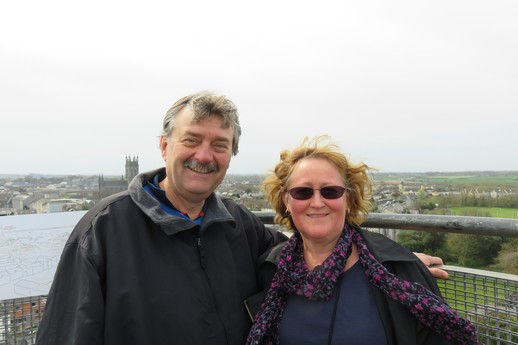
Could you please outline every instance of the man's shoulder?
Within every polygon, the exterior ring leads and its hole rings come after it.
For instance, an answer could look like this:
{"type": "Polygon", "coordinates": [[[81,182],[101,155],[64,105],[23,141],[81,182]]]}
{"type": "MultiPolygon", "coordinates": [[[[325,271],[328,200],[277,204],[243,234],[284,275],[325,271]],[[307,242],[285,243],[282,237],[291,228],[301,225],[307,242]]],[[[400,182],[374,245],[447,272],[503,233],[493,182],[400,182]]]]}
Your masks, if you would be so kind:
{"type": "Polygon", "coordinates": [[[124,191],[119,193],[111,195],[99,201],[89,210],[85,214],[76,225],[70,237],[69,241],[77,240],[82,237],[92,228],[94,223],[101,217],[107,216],[108,217],[113,217],[119,214],[127,214],[129,210],[128,209],[128,204],[134,204],[127,191],[124,191]]]}
{"type": "Polygon", "coordinates": [[[120,209],[125,209],[126,202],[130,202],[131,204],[135,203],[132,201],[128,191],[127,190],[114,194],[102,199],[98,202],[87,212],[83,218],[93,218],[97,217],[97,215],[108,212],[114,212],[120,209]]]}
{"type": "Polygon", "coordinates": [[[228,197],[223,197],[219,196],[220,200],[225,204],[225,206],[235,207],[239,207],[240,205],[235,202],[232,198],[228,197]]]}
{"type": "Polygon", "coordinates": [[[220,197],[221,201],[225,207],[232,215],[239,214],[244,214],[249,215],[255,218],[258,218],[254,213],[244,206],[239,204],[232,199],[227,197],[220,197]]]}

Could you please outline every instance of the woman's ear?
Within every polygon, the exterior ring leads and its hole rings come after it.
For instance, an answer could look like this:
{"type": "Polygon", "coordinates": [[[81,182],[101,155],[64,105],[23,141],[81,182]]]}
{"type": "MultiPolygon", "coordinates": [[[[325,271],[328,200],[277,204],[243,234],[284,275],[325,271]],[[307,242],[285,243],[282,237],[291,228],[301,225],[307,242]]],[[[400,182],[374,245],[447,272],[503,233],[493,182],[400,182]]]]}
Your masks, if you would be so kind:
{"type": "Polygon", "coordinates": [[[282,200],[286,208],[286,212],[289,213],[291,213],[289,206],[288,199],[288,193],[283,193],[282,196],[282,200]]]}
{"type": "Polygon", "coordinates": [[[352,202],[354,201],[354,200],[351,194],[346,191],[346,194],[344,200],[345,205],[346,215],[348,215],[351,209],[352,202]]]}

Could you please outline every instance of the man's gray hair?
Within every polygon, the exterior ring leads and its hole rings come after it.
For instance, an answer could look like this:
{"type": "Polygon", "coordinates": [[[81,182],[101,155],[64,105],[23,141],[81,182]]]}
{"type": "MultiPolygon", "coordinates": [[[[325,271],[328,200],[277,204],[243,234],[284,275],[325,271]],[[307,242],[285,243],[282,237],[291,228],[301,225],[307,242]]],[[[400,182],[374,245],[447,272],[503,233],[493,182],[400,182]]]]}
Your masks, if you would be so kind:
{"type": "Polygon", "coordinates": [[[175,124],[176,118],[179,112],[187,106],[191,108],[193,113],[192,123],[198,123],[212,115],[222,116],[224,128],[232,128],[234,137],[233,136],[232,154],[237,156],[239,140],[241,133],[241,128],[239,122],[237,107],[228,99],[223,95],[217,95],[212,92],[206,91],[205,91],[183,97],[173,104],[164,117],[162,135],[168,139],[175,124]]]}

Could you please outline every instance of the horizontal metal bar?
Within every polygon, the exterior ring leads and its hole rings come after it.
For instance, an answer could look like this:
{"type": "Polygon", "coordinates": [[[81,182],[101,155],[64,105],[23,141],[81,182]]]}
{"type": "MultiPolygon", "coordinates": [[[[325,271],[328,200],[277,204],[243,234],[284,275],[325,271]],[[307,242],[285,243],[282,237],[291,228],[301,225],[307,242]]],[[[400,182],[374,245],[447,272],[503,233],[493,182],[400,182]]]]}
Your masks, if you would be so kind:
{"type": "Polygon", "coordinates": [[[362,226],[369,228],[382,228],[406,230],[415,230],[437,232],[445,232],[471,234],[489,236],[518,237],[518,219],[483,217],[451,216],[416,214],[388,214],[374,213],[370,215],[362,226]]]}
{"type": "MultiPolygon", "coordinates": [[[[443,215],[406,214],[371,213],[361,227],[370,228],[376,228],[406,230],[412,230],[436,232],[445,232],[469,234],[488,236],[518,237],[518,219],[504,218],[482,217],[455,216],[443,215]]],[[[265,211],[256,211],[255,214],[266,224],[273,224],[274,213],[265,211]]]]}

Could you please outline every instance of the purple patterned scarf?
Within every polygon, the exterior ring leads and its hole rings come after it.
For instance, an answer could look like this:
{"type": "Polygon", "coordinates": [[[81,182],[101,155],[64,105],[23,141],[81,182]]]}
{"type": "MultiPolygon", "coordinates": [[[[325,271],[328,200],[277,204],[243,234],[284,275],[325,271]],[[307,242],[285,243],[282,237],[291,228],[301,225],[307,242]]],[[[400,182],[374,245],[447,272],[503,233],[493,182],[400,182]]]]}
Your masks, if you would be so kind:
{"type": "Polygon", "coordinates": [[[331,298],[333,290],[338,278],[343,271],[346,262],[352,251],[352,242],[356,244],[359,254],[359,258],[369,282],[391,298],[401,303],[423,324],[456,344],[471,345],[478,343],[474,326],[467,320],[461,317],[439,297],[418,283],[404,280],[392,274],[374,258],[360,234],[353,227],[346,226],[332,253],[321,265],[310,271],[304,261],[301,236],[297,233],[292,236],[283,249],[277,266],[278,270],[273,279],[265,300],[256,316],[255,320],[248,337],[247,345],[278,344],[279,326],[287,297],[291,295],[303,296],[313,301],[327,301],[331,298]]]}

